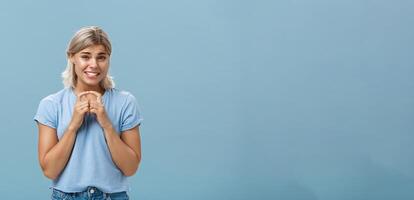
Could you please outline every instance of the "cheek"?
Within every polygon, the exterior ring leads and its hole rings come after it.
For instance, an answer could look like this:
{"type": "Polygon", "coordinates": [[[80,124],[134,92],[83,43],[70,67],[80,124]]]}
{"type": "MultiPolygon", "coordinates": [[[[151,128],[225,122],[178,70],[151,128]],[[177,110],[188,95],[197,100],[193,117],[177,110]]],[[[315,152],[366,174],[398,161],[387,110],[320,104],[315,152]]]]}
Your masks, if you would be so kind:
{"type": "Polygon", "coordinates": [[[109,68],[109,64],[107,63],[102,65],[101,66],[101,72],[106,75],[109,68]]]}
{"type": "Polygon", "coordinates": [[[79,75],[83,73],[84,65],[85,67],[85,62],[83,62],[79,60],[75,60],[74,65],[74,69],[76,73],[77,74],[79,75]]]}
{"type": "Polygon", "coordinates": [[[79,76],[83,73],[81,67],[79,65],[75,64],[74,69],[75,73],[79,76]]]}
{"type": "Polygon", "coordinates": [[[85,61],[80,60],[82,59],[78,59],[75,61],[75,65],[79,68],[81,68],[86,65],[87,65],[87,62],[85,61]]]}
{"type": "Polygon", "coordinates": [[[102,69],[107,69],[109,66],[109,62],[107,61],[103,62],[101,62],[100,65],[102,69]]]}

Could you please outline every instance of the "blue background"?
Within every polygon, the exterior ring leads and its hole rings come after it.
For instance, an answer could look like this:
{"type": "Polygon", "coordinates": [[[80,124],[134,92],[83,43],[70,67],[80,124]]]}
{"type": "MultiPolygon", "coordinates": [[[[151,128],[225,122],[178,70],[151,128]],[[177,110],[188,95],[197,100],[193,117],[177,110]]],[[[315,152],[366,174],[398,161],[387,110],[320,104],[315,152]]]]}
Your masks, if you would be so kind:
{"type": "Polygon", "coordinates": [[[321,200],[414,199],[414,122],[413,66],[414,28],[413,1],[399,0],[325,0],[245,1],[227,0],[195,1],[187,0],[165,1],[27,1],[0,2],[0,34],[1,84],[0,195],[0,199],[49,199],[49,180],[42,175],[37,159],[37,128],[32,119],[41,98],[62,88],[60,74],[66,66],[65,49],[72,35],[82,26],[98,25],[108,32],[113,44],[111,71],[118,88],[130,91],[137,97],[145,119],[141,128],[143,160],[138,173],[130,179],[132,187],[131,199],[163,200],[168,199],[216,199],[231,200],[248,199],[321,200]]]}

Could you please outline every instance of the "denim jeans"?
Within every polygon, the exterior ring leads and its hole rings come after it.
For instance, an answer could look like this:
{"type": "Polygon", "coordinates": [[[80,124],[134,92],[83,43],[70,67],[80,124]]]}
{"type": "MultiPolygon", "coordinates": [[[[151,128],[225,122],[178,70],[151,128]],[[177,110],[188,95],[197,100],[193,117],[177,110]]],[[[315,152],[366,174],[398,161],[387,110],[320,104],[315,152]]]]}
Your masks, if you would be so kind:
{"type": "Polygon", "coordinates": [[[88,187],[86,191],[73,193],[67,193],[54,189],[52,195],[51,199],[54,200],[129,200],[129,197],[126,192],[109,193],[105,193],[101,191],[95,187],[88,187]]]}

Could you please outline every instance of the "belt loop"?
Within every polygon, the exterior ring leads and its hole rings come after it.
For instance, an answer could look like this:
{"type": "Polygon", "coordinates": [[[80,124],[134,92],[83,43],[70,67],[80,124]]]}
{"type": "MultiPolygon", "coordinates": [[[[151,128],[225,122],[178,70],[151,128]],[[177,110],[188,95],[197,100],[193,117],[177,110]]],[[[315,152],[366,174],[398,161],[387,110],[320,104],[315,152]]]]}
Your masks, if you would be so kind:
{"type": "Polygon", "coordinates": [[[104,199],[109,200],[111,200],[109,193],[104,193],[104,199]]]}
{"type": "Polygon", "coordinates": [[[88,194],[89,199],[90,198],[94,195],[95,195],[96,190],[95,189],[93,186],[89,186],[87,190],[88,194]]]}

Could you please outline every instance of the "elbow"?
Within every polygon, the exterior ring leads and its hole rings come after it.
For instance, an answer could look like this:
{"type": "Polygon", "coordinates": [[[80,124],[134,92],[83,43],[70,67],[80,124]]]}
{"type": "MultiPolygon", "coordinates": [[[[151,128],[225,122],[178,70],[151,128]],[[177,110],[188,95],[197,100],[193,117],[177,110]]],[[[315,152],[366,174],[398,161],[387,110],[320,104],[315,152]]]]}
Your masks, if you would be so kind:
{"type": "Polygon", "coordinates": [[[137,172],[138,166],[138,165],[134,166],[133,168],[126,170],[123,171],[123,174],[128,177],[132,176],[137,172]]]}
{"type": "Polygon", "coordinates": [[[128,177],[132,176],[137,172],[135,171],[131,171],[133,170],[126,172],[123,173],[123,174],[128,177]]]}
{"type": "Polygon", "coordinates": [[[130,168],[126,170],[123,170],[123,174],[128,177],[131,176],[133,176],[138,170],[140,162],[140,158],[136,164],[135,164],[130,168]]]}
{"type": "Polygon", "coordinates": [[[57,175],[53,173],[46,167],[46,162],[45,164],[44,160],[40,160],[40,167],[42,170],[44,176],[49,179],[54,180],[58,177],[57,175]]]}
{"type": "Polygon", "coordinates": [[[54,173],[49,169],[43,165],[42,164],[43,164],[42,162],[41,166],[42,171],[44,176],[48,178],[49,179],[54,180],[58,178],[58,174],[54,173]]]}
{"type": "Polygon", "coordinates": [[[43,170],[43,172],[44,176],[48,178],[49,179],[54,180],[58,178],[58,175],[49,171],[50,170],[43,170]]]}
{"type": "Polygon", "coordinates": [[[40,162],[40,166],[44,176],[48,178],[49,179],[54,180],[58,178],[59,174],[54,173],[51,169],[50,171],[50,166],[48,167],[45,161],[45,159],[41,159],[40,162]]]}

